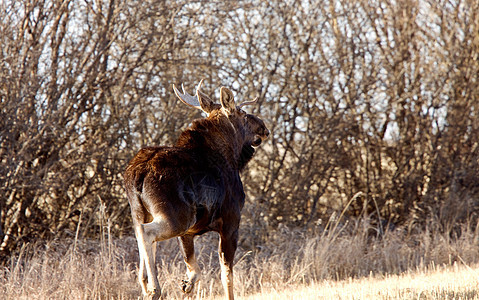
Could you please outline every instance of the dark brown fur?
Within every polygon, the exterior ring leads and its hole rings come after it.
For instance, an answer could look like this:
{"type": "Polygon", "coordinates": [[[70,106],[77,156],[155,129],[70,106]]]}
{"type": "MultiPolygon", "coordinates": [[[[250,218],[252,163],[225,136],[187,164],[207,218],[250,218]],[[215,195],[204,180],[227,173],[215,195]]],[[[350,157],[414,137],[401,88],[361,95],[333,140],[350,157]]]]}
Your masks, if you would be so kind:
{"type": "MultiPolygon", "coordinates": [[[[186,263],[192,274],[183,288],[187,293],[191,290],[197,278],[194,256],[193,237],[209,231],[217,231],[220,235],[220,255],[224,260],[226,271],[224,279],[226,292],[232,300],[232,281],[230,277],[234,255],[237,245],[239,224],[245,196],[239,174],[253,156],[254,150],[269,133],[262,120],[255,116],[244,113],[241,109],[235,108],[229,103],[223,104],[228,99],[221,99],[223,107],[219,105],[214,106],[207,118],[194,121],[192,125],[182,132],[175,146],[169,147],[149,147],[141,149],[130,162],[124,174],[125,187],[130,204],[133,221],[140,248],[140,255],[149,256],[151,251],[148,247],[152,243],[174,237],[179,237],[186,263]],[[146,245],[143,250],[141,243],[146,245]]],[[[156,270],[149,270],[148,261],[140,261],[140,279],[144,294],[155,298],[160,294],[159,286],[146,279],[147,275],[156,276],[156,270]]],[[[221,97],[232,97],[231,92],[222,89],[221,97]]]]}

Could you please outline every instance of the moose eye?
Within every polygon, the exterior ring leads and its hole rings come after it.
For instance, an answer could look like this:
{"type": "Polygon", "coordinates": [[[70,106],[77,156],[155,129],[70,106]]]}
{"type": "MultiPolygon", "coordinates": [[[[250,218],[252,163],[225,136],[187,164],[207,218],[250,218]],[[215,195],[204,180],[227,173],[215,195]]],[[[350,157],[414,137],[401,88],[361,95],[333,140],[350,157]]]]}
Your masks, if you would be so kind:
{"type": "Polygon", "coordinates": [[[252,146],[257,147],[262,143],[262,139],[258,137],[254,142],[253,140],[252,146]]]}

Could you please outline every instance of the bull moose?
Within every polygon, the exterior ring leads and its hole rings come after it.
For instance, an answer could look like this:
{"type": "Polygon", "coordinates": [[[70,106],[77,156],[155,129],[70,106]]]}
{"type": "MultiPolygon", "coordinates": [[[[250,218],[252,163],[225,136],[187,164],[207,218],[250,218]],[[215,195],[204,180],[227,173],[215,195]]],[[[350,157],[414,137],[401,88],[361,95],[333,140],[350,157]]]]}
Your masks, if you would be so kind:
{"type": "Polygon", "coordinates": [[[255,103],[257,99],[236,105],[232,92],[228,88],[220,87],[220,104],[216,103],[200,90],[201,81],[196,90],[196,96],[189,95],[184,89],[182,95],[173,84],[174,92],[181,101],[190,106],[201,110],[207,114],[206,118],[196,120],[182,132],[174,146],[147,147],[140,150],[129,163],[124,174],[124,183],[131,210],[133,225],[138,244],[140,260],[138,276],[144,298],[157,300],[161,295],[155,263],[156,242],[177,237],[187,268],[187,280],[183,280],[182,289],[185,293],[191,292],[199,277],[199,266],[196,260],[194,248],[194,237],[209,231],[219,232],[219,253],[222,282],[227,299],[233,299],[233,262],[238,240],[238,231],[242,209],[245,201],[245,195],[239,173],[251,159],[255,150],[269,134],[264,122],[256,116],[243,111],[242,107],[255,103]]]}

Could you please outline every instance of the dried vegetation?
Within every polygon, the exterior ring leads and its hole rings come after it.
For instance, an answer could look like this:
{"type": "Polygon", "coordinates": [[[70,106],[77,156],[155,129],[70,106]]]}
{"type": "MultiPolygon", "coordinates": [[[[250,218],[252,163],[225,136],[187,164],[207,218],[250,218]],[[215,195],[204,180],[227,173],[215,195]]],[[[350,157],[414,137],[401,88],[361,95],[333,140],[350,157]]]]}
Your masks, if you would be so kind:
{"type": "MultiPolygon", "coordinates": [[[[447,295],[478,295],[477,284],[477,270],[468,267],[478,265],[479,244],[476,235],[467,231],[461,238],[452,240],[448,236],[428,231],[412,235],[403,230],[388,231],[380,238],[370,236],[371,225],[366,220],[343,227],[335,226],[312,234],[283,227],[265,244],[251,250],[240,244],[235,266],[235,293],[241,297],[279,297],[284,300],[297,294],[312,300],[316,297],[335,298],[376,298],[380,299],[411,298],[424,294],[437,299],[447,299],[447,295]],[[463,273],[455,274],[448,266],[462,266],[463,273]],[[443,283],[426,279],[429,275],[443,278],[443,283]],[[468,281],[461,282],[460,276],[467,276],[468,281]],[[424,279],[419,282],[414,281],[415,277],[424,279]]],[[[109,239],[105,226],[104,240],[88,240],[52,241],[23,246],[18,256],[12,257],[0,271],[0,296],[4,299],[131,299],[140,296],[140,288],[136,281],[138,255],[135,238],[131,237],[120,239],[109,239]]],[[[202,279],[193,292],[193,299],[205,299],[221,297],[223,293],[219,278],[220,270],[216,252],[218,236],[211,233],[196,239],[199,264],[202,269],[202,279]]],[[[157,254],[159,280],[163,291],[172,299],[183,299],[180,285],[186,270],[175,240],[160,243],[160,250],[157,254]]]]}
{"type": "MultiPolygon", "coordinates": [[[[170,86],[182,82],[191,87],[204,77],[204,91],[213,91],[222,85],[231,87],[239,101],[261,97],[255,112],[266,120],[272,135],[243,174],[248,199],[244,212],[237,276],[244,294],[268,285],[363,276],[373,273],[397,273],[431,264],[476,263],[478,244],[476,238],[479,201],[479,114],[479,2],[474,0],[454,1],[384,1],[380,0],[342,1],[153,1],[24,1],[0,2],[0,140],[0,251],[2,291],[12,298],[39,293],[48,299],[63,290],[78,289],[78,297],[130,297],[135,283],[131,283],[133,247],[121,246],[132,234],[128,204],[121,183],[121,174],[129,159],[143,146],[172,144],[182,129],[200,114],[178,105],[170,86]],[[90,263],[112,259],[95,270],[90,263]],[[109,236],[112,241],[97,241],[99,236],[109,236]],[[86,251],[82,244],[92,244],[91,251],[86,251]],[[105,246],[113,252],[106,256],[105,246]]],[[[167,245],[161,265],[165,282],[176,282],[180,277],[176,250],[167,245]]],[[[207,242],[202,247],[205,294],[216,294],[216,285],[208,278],[217,277],[207,242]]]]}

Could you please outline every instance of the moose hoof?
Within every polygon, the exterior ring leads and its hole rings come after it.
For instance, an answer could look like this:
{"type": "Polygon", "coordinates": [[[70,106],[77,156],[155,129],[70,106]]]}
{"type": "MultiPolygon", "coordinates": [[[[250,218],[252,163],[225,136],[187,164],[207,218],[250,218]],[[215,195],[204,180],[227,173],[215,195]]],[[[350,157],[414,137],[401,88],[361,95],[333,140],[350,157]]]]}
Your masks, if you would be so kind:
{"type": "Polygon", "coordinates": [[[182,282],[181,287],[183,292],[185,293],[189,293],[193,290],[194,286],[194,282],[193,282],[186,280],[182,280],[182,282]]]}
{"type": "Polygon", "coordinates": [[[155,289],[151,291],[149,291],[145,296],[144,294],[143,300],[158,300],[162,296],[160,291],[156,289],[155,289]]]}

